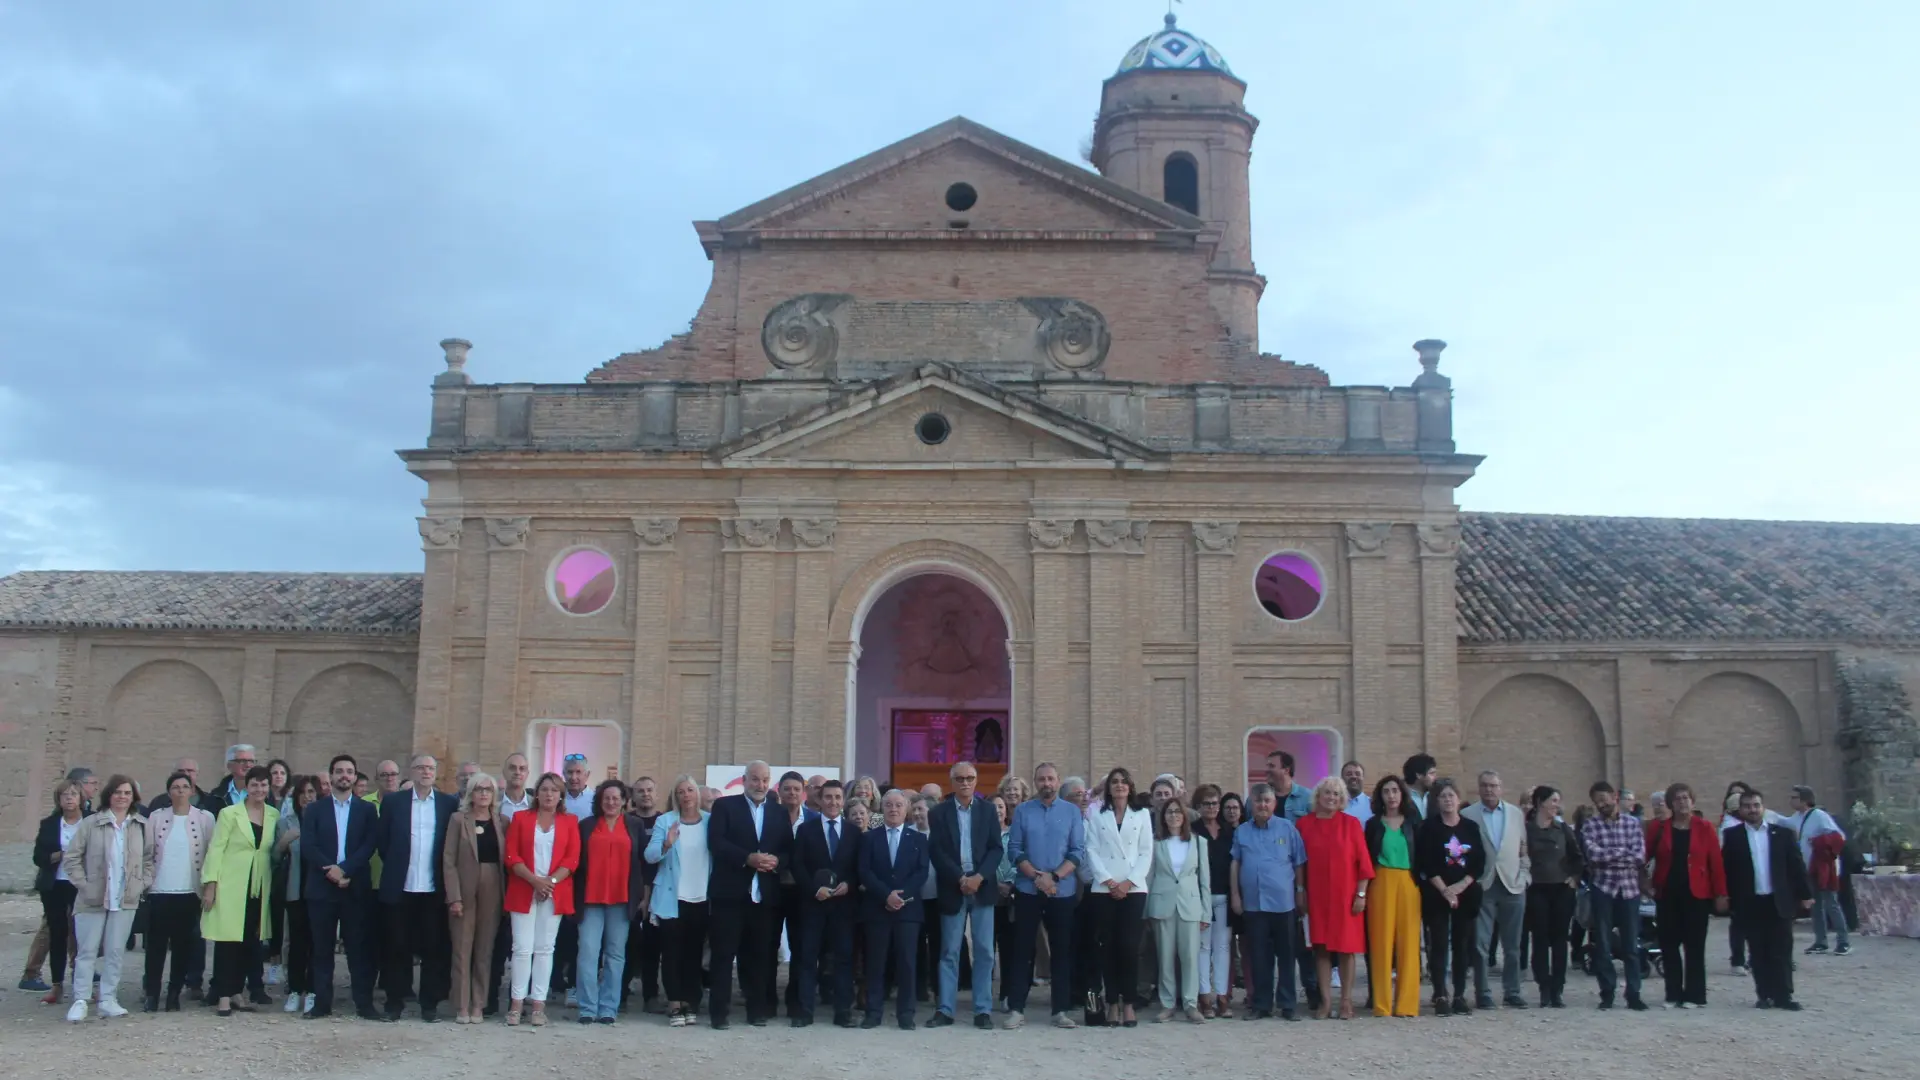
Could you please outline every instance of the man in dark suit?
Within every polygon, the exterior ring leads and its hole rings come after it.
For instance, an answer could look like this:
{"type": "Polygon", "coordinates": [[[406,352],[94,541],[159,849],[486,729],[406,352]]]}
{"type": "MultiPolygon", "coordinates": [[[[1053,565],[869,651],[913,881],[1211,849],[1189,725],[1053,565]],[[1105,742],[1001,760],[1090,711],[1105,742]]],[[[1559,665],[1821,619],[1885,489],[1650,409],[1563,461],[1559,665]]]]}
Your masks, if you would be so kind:
{"type": "MultiPolygon", "coordinates": [[[[791,957],[797,958],[800,935],[801,904],[805,891],[795,876],[790,861],[780,874],[779,921],[767,963],[769,974],[767,989],[768,1015],[772,1015],[778,1004],[774,974],[777,970],[780,929],[785,931],[791,957]]],[[[805,777],[796,771],[790,770],[782,775],[775,790],[781,812],[778,817],[782,825],[797,839],[799,828],[819,815],[805,803],[808,795],[805,777]]],[[[788,981],[785,991],[785,1001],[789,1018],[797,1015],[799,1003],[799,983],[796,975],[798,968],[790,960],[788,981]]]]}
{"type": "Polygon", "coordinates": [[[315,1005],[305,1015],[310,1019],[327,1017],[332,1011],[336,933],[343,936],[352,994],[357,1013],[363,1020],[385,1020],[373,1007],[373,957],[366,918],[370,891],[369,862],[374,852],[379,819],[373,805],[353,795],[358,765],[350,755],[340,754],[329,763],[329,798],[312,801],[301,815],[303,879],[301,892],[309,913],[315,1005]]]}
{"type": "Polygon", "coordinates": [[[791,1027],[811,1026],[817,1001],[821,949],[823,942],[833,955],[833,1004],[835,1025],[845,1028],[852,1027],[853,990],[851,956],[853,940],[854,890],[858,880],[858,833],[843,819],[844,789],[838,780],[824,781],[816,797],[821,813],[802,823],[796,836],[792,864],[794,880],[803,893],[799,902],[799,935],[788,932],[794,952],[789,978],[798,983],[798,1006],[790,1007],[791,1027]]]}
{"type": "Polygon", "coordinates": [[[1733,921],[1744,935],[1749,951],[1758,1007],[1797,1011],[1803,1006],[1793,999],[1793,923],[1798,914],[1811,908],[1813,900],[1810,883],[1795,834],[1788,828],[1768,823],[1761,791],[1747,790],[1740,797],[1738,813],[1742,823],[1723,833],[1723,859],[1733,921]]]}
{"type": "Polygon", "coordinates": [[[440,872],[447,826],[459,802],[454,796],[436,791],[437,761],[430,755],[417,755],[411,762],[412,787],[388,794],[381,804],[377,846],[383,864],[379,895],[386,940],[386,1016],[400,1018],[416,949],[422,959],[418,995],[423,1022],[438,1022],[437,1005],[448,996],[451,981],[449,928],[440,872]]]}
{"type": "Polygon", "coordinates": [[[994,941],[993,936],[998,871],[1003,854],[998,815],[989,801],[976,797],[977,769],[971,762],[959,762],[949,770],[955,794],[940,802],[929,814],[930,853],[936,879],[942,949],[936,1011],[928,1026],[947,1026],[955,1023],[962,939],[972,937],[972,1002],[975,1026],[991,1030],[994,941]]]}
{"type": "Polygon", "coordinates": [[[881,1025],[886,988],[886,967],[890,952],[895,966],[898,1023],[902,1030],[913,1030],[916,1005],[915,952],[925,913],[920,896],[931,866],[926,838],[905,824],[908,797],[896,788],[883,798],[883,826],[869,829],[860,842],[859,875],[865,890],[861,914],[866,927],[867,1006],[862,1028],[875,1028],[881,1025]]]}
{"type": "Polygon", "coordinates": [[[713,803],[707,835],[712,866],[709,884],[710,920],[710,1016],[715,1030],[726,1030],[731,1003],[733,966],[737,957],[749,1024],[764,1027],[771,1011],[769,988],[773,974],[767,967],[777,941],[780,893],[779,878],[792,852],[793,832],[780,820],[781,810],[768,796],[772,776],[767,762],[749,762],[743,777],[743,794],[724,796],[713,803]]]}

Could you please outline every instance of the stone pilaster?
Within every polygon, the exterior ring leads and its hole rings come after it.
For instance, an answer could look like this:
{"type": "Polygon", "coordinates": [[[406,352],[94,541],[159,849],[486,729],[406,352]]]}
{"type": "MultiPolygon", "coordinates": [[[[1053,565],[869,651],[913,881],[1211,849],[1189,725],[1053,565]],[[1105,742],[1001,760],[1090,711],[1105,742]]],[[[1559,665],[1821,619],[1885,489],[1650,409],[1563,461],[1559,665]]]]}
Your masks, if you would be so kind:
{"type": "MultiPolygon", "coordinates": [[[[487,582],[481,686],[480,745],[477,749],[478,760],[489,762],[500,761],[516,747],[522,718],[518,714],[518,669],[524,560],[531,519],[526,516],[485,518],[488,551],[487,582]]],[[[455,756],[456,732],[448,731],[443,742],[433,752],[448,760],[455,756]]]]}
{"type": "Polygon", "coordinates": [[[696,763],[678,761],[680,744],[679,714],[669,709],[669,641],[674,620],[672,584],[677,576],[674,541],[678,531],[678,517],[633,517],[636,542],[629,589],[632,597],[634,648],[629,736],[629,771],[625,775],[635,778],[653,774],[659,787],[665,788],[676,773],[693,767],[696,763]]]}
{"type": "Polygon", "coordinates": [[[1370,765],[1375,773],[1385,768],[1394,751],[1388,704],[1387,673],[1388,668],[1385,553],[1392,526],[1388,523],[1346,523],[1352,654],[1352,728],[1347,755],[1370,765]]]}
{"type": "Polygon", "coordinates": [[[1034,676],[1033,708],[1027,723],[1015,730],[1017,758],[1029,770],[1041,761],[1051,760],[1071,768],[1064,758],[1070,744],[1067,728],[1069,705],[1068,646],[1069,619],[1066,604],[1075,520],[1050,518],[1029,520],[1032,559],[1034,632],[1031,657],[1034,676]]]}
{"type": "Polygon", "coordinates": [[[1140,671],[1137,663],[1130,667],[1129,658],[1138,654],[1140,612],[1129,610],[1129,579],[1133,571],[1126,556],[1142,554],[1147,522],[1124,519],[1092,519],[1085,522],[1090,560],[1090,620],[1091,708],[1089,780],[1118,765],[1129,763],[1133,739],[1130,734],[1143,725],[1138,710],[1140,671]]]}
{"type": "Polygon", "coordinates": [[[261,762],[284,754],[286,747],[276,743],[274,738],[273,693],[275,678],[275,648],[272,644],[252,643],[245,648],[239,700],[239,741],[256,746],[261,762]]]}
{"type": "Polygon", "coordinates": [[[1238,522],[1193,521],[1198,619],[1196,676],[1199,740],[1199,778],[1190,780],[1190,787],[1202,782],[1221,783],[1236,791],[1243,756],[1241,722],[1235,711],[1235,677],[1233,661],[1234,578],[1238,522]]]}
{"type": "Polygon", "coordinates": [[[823,766],[839,763],[840,756],[828,756],[841,737],[829,738],[828,733],[844,727],[844,701],[839,716],[829,713],[827,640],[836,517],[818,516],[789,519],[795,545],[794,651],[788,760],[795,764],[823,766]]]}
{"type": "Polygon", "coordinates": [[[1461,760],[1461,730],[1458,709],[1458,650],[1456,566],[1461,530],[1457,522],[1419,525],[1422,650],[1422,689],[1424,741],[1427,752],[1435,757],[1444,773],[1458,770],[1461,760]]]}
{"type": "Polygon", "coordinates": [[[724,761],[735,762],[771,756],[772,643],[776,546],[779,529],[779,517],[738,517],[722,524],[728,553],[738,565],[738,593],[736,622],[734,722],[730,745],[723,744],[724,761]]]}
{"type": "MultiPolygon", "coordinates": [[[[412,746],[445,748],[450,743],[451,675],[453,616],[459,553],[463,529],[462,519],[454,515],[417,518],[424,556],[424,568],[416,676],[416,710],[412,746]]],[[[488,760],[491,767],[497,767],[502,757],[488,760]]]]}

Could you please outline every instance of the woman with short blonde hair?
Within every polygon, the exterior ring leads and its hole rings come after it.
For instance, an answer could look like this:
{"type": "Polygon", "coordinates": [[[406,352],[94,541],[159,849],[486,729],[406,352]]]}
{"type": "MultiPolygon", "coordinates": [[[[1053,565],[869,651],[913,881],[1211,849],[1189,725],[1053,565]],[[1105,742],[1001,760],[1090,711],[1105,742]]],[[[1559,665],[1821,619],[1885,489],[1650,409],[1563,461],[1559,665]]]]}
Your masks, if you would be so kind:
{"type": "Polygon", "coordinates": [[[506,888],[503,854],[506,828],[500,813],[500,783],[494,776],[480,771],[469,777],[457,811],[450,819],[443,848],[441,877],[448,907],[451,948],[451,996],[457,1025],[482,1023],[484,1006],[489,1000],[488,983],[506,888]]]}
{"type": "Polygon", "coordinates": [[[708,813],[701,805],[701,787],[690,774],[675,778],[666,809],[655,821],[643,858],[656,866],[649,916],[659,931],[662,944],[662,976],[670,1027],[684,1027],[695,1023],[702,990],[701,960],[708,933],[708,884],[712,865],[707,842],[708,813]]]}

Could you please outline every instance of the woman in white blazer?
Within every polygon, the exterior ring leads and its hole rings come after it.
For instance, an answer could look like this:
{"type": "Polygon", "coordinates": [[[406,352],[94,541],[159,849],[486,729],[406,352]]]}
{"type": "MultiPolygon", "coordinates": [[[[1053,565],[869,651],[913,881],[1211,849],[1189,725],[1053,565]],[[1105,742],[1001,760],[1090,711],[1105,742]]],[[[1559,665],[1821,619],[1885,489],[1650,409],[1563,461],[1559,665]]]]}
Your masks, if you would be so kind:
{"type": "Polygon", "coordinates": [[[1108,1025],[1136,1027],[1134,1002],[1140,944],[1153,861],[1153,830],[1148,810],[1133,803],[1135,787],[1127,769],[1118,766],[1109,772],[1103,785],[1102,808],[1088,827],[1087,852],[1092,894],[1083,903],[1093,905],[1094,940],[1082,947],[1104,949],[1103,968],[1108,1025]]]}
{"type": "Polygon", "coordinates": [[[1155,923],[1159,995],[1162,1010],[1155,1022],[1165,1022],[1174,1018],[1176,976],[1184,991],[1182,1003],[1186,1019],[1197,1024],[1207,1020],[1199,1007],[1199,955],[1201,934],[1209,927],[1212,910],[1210,888],[1208,839],[1192,829],[1188,809],[1177,795],[1166,802],[1159,810],[1159,838],[1154,847],[1146,916],[1155,923]]]}

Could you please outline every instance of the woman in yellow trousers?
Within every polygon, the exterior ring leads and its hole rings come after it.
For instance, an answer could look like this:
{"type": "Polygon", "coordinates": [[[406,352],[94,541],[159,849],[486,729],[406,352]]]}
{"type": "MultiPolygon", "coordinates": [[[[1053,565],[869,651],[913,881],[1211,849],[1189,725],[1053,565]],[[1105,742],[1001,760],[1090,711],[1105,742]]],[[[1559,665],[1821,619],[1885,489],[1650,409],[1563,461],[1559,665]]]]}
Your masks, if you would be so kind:
{"type": "Polygon", "coordinates": [[[1366,910],[1371,987],[1375,1015],[1414,1018],[1419,1014],[1421,911],[1419,890],[1412,874],[1413,839],[1419,823],[1418,809],[1407,799],[1404,786],[1397,777],[1387,776],[1378,783],[1371,799],[1373,815],[1366,824],[1364,837],[1376,870],[1366,910]]]}

